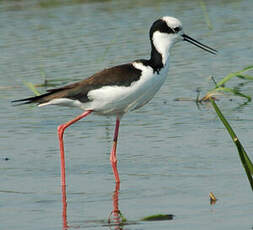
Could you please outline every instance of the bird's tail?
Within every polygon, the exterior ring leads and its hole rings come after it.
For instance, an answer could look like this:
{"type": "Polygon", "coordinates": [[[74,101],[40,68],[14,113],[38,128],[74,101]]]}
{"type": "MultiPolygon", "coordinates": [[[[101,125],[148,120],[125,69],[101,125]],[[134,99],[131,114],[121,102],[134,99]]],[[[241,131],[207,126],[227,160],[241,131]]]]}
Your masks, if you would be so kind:
{"type": "Polygon", "coordinates": [[[37,96],[25,98],[11,101],[13,103],[15,103],[15,105],[32,104],[30,103],[44,103],[48,101],[47,98],[49,96],[53,94],[55,92],[50,92],[37,96]]]}
{"type": "Polygon", "coordinates": [[[12,101],[12,103],[19,103],[15,105],[22,105],[26,104],[37,103],[42,106],[43,105],[45,104],[46,106],[46,103],[51,101],[51,100],[64,97],[68,98],[71,93],[70,91],[79,83],[74,83],[58,88],[56,88],[47,90],[47,93],[42,94],[38,96],[33,97],[29,97],[12,101]]]}
{"type": "Polygon", "coordinates": [[[47,90],[47,93],[37,96],[25,98],[23,99],[13,100],[12,103],[19,103],[15,105],[21,105],[25,104],[36,103],[41,104],[41,106],[49,102],[54,99],[66,97],[64,98],[70,98],[75,96],[74,93],[70,91],[78,85],[78,83],[74,83],[58,88],[56,88],[47,90]]]}

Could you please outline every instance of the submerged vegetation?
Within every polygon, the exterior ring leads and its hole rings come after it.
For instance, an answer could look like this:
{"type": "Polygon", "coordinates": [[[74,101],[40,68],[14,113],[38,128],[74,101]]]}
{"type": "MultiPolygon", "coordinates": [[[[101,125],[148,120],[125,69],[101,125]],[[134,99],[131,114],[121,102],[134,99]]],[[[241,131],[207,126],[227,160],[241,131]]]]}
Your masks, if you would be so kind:
{"type": "Polygon", "coordinates": [[[174,216],[175,215],[169,214],[155,214],[157,215],[148,216],[141,219],[141,221],[160,221],[169,220],[173,220],[174,216]]]}

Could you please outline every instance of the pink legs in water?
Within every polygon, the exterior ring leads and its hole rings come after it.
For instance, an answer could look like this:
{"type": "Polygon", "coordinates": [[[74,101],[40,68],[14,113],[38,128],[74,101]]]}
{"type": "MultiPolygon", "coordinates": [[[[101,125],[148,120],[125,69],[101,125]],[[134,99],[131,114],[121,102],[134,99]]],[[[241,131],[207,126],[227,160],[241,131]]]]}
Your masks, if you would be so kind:
{"type": "Polygon", "coordinates": [[[67,220],[67,203],[66,190],[66,186],[64,185],[62,185],[62,228],[63,230],[67,230],[69,228],[67,220]]]}
{"type": "Polygon", "coordinates": [[[116,183],[115,188],[115,192],[114,190],[112,198],[113,204],[113,209],[110,214],[108,218],[108,223],[111,224],[116,225],[116,227],[122,223],[122,221],[121,217],[122,217],[121,213],[119,209],[118,199],[119,193],[119,183],[116,183]]]}
{"type": "Polygon", "coordinates": [[[60,149],[61,163],[61,175],[62,193],[62,206],[63,204],[62,210],[63,228],[63,230],[65,230],[68,228],[67,217],[67,211],[66,192],[66,188],[65,169],[65,160],[64,151],[63,136],[65,129],[77,121],[85,117],[91,113],[93,111],[89,110],[87,111],[85,111],[85,112],[74,119],[66,123],[59,126],[58,127],[58,133],[60,149]]]}
{"type": "MultiPolygon", "coordinates": [[[[72,120],[68,122],[58,126],[58,133],[60,149],[61,165],[61,173],[62,195],[62,201],[63,207],[62,211],[63,223],[63,230],[67,229],[68,228],[67,217],[67,211],[66,192],[66,188],[65,167],[65,160],[64,149],[63,136],[65,129],[72,125],[72,124],[85,117],[89,115],[92,111],[93,110],[88,110],[83,113],[72,120]]],[[[118,209],[118,196],[119,184],[120,182],[117,167],[117,161],[116,152],[118,136],[120,121],[120,117],[117,117],[116,122],[112,150],[110,156],[110,160],[111,162],[114,175],[115,176],[116,186],[114,197],[113,199],[114,203],[114,209],[113,213],[116,214],[119,212],[118,209]]]]}
{"type": "Polygon", "coordinates": [[[116,122],[114,134],[113,145],[112,150],[110,155],[110,159],[112,166],[113,171],[115,178],[116,183],[120,183],[120,181],[117,168],[117,158],[116,154],[117,144],[119,129],[120,122],[120,118],[118,117],[117,116],[116,122]]]}
{"type": "MultiPolygon", "coordinates": [[[[58,133],[60,149],[61,163],[61,182],[62,186],[66,186],[65,169],[65,162],[64,149],[63,136],[65,129],[74,123],[90,114],[92,111],[93,110],[90,110],[86,111],[82,114],[78,116],[72,120],[59,126],[58,127],[58,133]]],[[[117,117],[116,122],[114,135],[113,144],[112,150],[110,155],[110,159],[112,166],[113,171],[115,178],[116,183],[119,183],[120,181],[117,168],[117,161],[116,152],[118,136],[120,121],[120,117],[117,117]]]]}

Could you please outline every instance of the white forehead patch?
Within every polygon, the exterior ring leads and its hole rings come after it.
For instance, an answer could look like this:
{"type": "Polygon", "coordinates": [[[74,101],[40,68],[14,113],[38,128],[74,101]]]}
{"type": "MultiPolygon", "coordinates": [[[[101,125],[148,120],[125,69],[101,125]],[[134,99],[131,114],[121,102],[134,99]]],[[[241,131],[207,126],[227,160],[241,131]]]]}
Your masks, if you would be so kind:
{"type": "Polygon", "coordinates": [[[170,28],[181,27],[182,27],[182,24],[177,18],[166,16],[162,17],[161,19],[165,21],[170,28]]]}

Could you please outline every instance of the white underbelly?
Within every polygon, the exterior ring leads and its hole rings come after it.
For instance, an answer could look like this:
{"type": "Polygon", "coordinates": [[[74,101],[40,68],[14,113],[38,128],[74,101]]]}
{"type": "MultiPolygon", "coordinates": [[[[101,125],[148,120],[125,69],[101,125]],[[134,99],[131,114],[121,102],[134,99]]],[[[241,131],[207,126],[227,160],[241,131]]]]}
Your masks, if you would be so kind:
{"type": "Polygon", "coordinates": [[[107,86],[99,89],[93,90],[89,92],[88,96],[91,102],[83,104],[84,109],[90,109],[99,114],[110,115],[119,114],[123,114],[130,110],[134,110],[139,108],[149,102],[160,88],[166,79],[168,67],[161,70],[160,74],[154,74],[152,68],[146,68],[148,67],[143,68],[142,64],[135,65],[140,69],[142,68],[142,77],[138,81],[134,82],[129,86],[107,86]]]}

